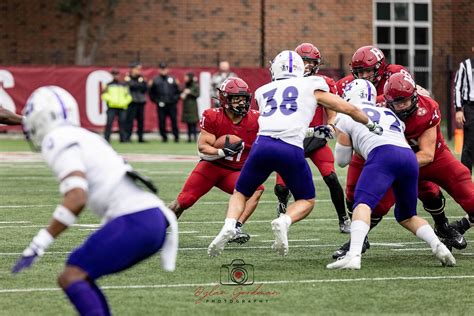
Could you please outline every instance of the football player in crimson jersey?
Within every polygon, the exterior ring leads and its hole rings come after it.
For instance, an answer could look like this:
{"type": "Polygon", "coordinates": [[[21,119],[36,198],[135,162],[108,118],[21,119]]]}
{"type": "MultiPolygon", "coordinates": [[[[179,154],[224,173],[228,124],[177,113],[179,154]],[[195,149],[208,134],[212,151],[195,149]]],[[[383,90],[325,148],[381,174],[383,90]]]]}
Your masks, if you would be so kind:
{"type": "MultiPolygon", "coordinates": [[[[227,193],[232,194],[241,169],[248,156],[251,147],[257,136],[259,111],[250,110],[251,94],[247,83],[240,78],[232,77],[225,80],[218,89],[218,96],[221,107],[204,110],[200,125],[201,131],[198,141],[198,149],[201,160],[190,174],[176,200],[168,207],[173,210],[178,217],[211,189],[215,186],[227,193]],[[230,134],[241,138],[240,142],[232,144],[227,142],[222,149],[212,147],[218,137],[230,134]]],[[[245,243],[251,236],[241,231],[242,225],[255,209],[264,190],[264,186],[260,186],[246,204],[245,211],[236,223],[237,234],[231,241],[241,243],[245,243]]]]}
{"type": "Polygon", "coordinates": [[[410,145],[415,152],[420,166],[420,179],[435,183],[445,190],[463,209],[467,213],[466,217],[455,223],[455,228],[462,234],[474,224],[474,185],[469,170],[461,162],[456,159],[447,146],[441,133],[439,124],[441,119],[438,103],[427,96],[417,95],[415,84],[411,77],[400,74],[394,74],[389,79],[384,89],[384,94],[387,104],[406,125],[405,135],[410,145]]]}
{"type": "MultiPolygon", "coordinates": [[[[307,137],[304,142],[305,156],[311,159],[321,174],[330,191],[331,199],[335,207],[339,221],[339,228],[341,233],[349,233],[350,227],[350,221],[345,210],[343,190],[339,182],[334,166],[334,156],[325,138],[307,137]]],[[[321,62],[321,54],[317,47],[310,43],[302,43],[294,49],[303,59],[305,66],[305,76],[318,76],[324,78],[329,87],[329,92],[337,95],[337,90],[335,82],[332,78],[319,74],[318,73],[321,62]]],[[[283,180],[279,174],[277,174],[274,192],[279,201],[277,208],[277,217],[281,213],[285,213],[290,196],[290,193],[283,180]]],[[[324,110],[326,113],[328,126],[331,126],[334,122],[337,113],[320,105],[316,110],[312,121],[308,127],[313,127],[324,124],[324,110]]]]}
{"type": "MultiPolygon", "coordinates": [[[[341,79],[336,84],[339,95],[343,95],[345,87],[355,79],[365,79],[371,81],[377,89],[377,102],[383,101],[383,89],[386,82],[391,75],[395,73],[403,73],[409,76],[408,70],[404,66],[393,64],[387,64],[383,52],[379,49],[373,46],[363,46],[356,51],[351,59],[352,74],[341,79]]],[[[432,215],[438,225],[435,226],[436,230],[440,237],[446,238],[451,235],[453,239],[459,238],[448,224],[444,211],[445,200],[438,186],[432,183],[425,181],[420,181],[419,192],[419,197],[423,204],[424,209],[432,215]]],[[[360,155],[354,154],[348,168],[346,183],[346,201],[349,215],[352,216],[352,209],[354,198],[354,190],[358,179],[362,171],[365,161],[360,155]]],[[[371,220],[371,229],[379,223],[382,218],[374,216],[374,214],[386,214],[393,205],[395,201],[392,191],[390,189],[377,206],[371,220]]],[[[333,259],[343,255],[349,248],[348,241],[333,254],[333,259]]],[[[364,245],[363,252],[371,246],[366,238],[364,245]]],[[[430,94],[424,89],[417,85],[417,90],[423,91],[423,95],[430,94]]],[[[463,247],[460,244],[456,247],[463,247]]]]}

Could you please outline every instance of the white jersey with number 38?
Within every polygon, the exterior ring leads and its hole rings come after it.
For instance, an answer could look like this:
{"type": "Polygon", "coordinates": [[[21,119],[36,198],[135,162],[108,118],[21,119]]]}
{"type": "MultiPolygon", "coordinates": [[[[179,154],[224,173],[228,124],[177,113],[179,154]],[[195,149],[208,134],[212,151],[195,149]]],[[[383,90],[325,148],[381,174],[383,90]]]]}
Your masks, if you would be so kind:
{"type": "Polygon", "coordinates": [[[317,101],[314,95],[315,90],[329,91],[329,87],[322,77],[314,76],[307,77],[293,78],[281,80],[276,80],[257,89],[255,96],[259,109],[260,114],[259,121],[259,135],[269,136],[274,138],[278,138],[287,143],[303,148],[303,142],[308,127],[314,115],[317,105],[317,101]]]}

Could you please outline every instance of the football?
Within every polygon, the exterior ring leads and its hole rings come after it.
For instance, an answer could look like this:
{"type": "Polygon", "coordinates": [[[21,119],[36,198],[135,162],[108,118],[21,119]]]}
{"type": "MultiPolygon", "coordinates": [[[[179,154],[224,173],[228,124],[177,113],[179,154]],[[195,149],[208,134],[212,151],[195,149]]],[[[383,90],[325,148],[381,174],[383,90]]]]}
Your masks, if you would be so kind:
{"type": "Polygon", "coordinates": [[[223,148],[225,143],[226,137],[229,136],[229,139],[230,143],[236,143],[242,140],[238,136],[230,134],[226,134],[228,135],[223,135],[216,139],[215,143],[214,143],[213,147],[218,148],[223,148]]]}

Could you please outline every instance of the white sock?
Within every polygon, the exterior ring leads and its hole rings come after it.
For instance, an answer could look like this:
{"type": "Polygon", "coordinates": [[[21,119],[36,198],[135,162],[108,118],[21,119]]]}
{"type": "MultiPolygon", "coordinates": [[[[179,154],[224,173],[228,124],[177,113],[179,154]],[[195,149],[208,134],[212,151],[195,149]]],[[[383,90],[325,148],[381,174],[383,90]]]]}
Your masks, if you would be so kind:
{"type": "Polygon", "coordinates": [[[364,241],[369,231],[370,227],[370,226],[363,221],[361,220],[354,220],[356,221],[352,221],[350,231],[350,248],[349,252],[353,255],[361,255],[364,241]]]}
{"type": "Polygon", "coordinates": [[[226,218],[224,224],[224,228],[235,228],[237,220],[233,218],[226,218]]]}
{"type": "Polygon", "coordinates": [[[436,250],[436,248],[441,241],[439,239],[434,232],[434,231],[430,225],[426,224],[418,228],[416,232],[416,236],[428,243],[433,250],[436,250]]]}
{"type": "Polygon", "coordinates": [[[287,225],[288,228],[292,223],[292,221],[290,216],[286,214],[281,214],[280,216],[281,220],[287,225]]]}

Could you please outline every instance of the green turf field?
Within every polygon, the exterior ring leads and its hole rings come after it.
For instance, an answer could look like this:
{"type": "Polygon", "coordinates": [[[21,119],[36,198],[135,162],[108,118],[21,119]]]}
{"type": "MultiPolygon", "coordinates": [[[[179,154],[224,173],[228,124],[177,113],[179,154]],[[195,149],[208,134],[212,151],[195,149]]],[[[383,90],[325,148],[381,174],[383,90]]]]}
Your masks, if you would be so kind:
{"type": "MultiPolygon", "coordinates": [[[[308,218],[292,226],[289,233],[290,253],[284,258],[278,256],[270,248],[272,237],[270,222],[275,217],[274,177],[269,180],[259,206],[245,228],[254,237],[244,246],[229,246],[220,257],[209,259],[206,251],[208,244],[221,228],[229,196],[215,188],[180,218],[180,249],[176,273],[165,273],[160,268],[157,255],[123,273],[103,278],[99,282],[109,300],[114,315],[246,315],[415,314],[471,314],[474,279],[473,231],[466,233],[469,244],[464,251],[454,251],[458,266],[443,269],[425,244],[396,224],[391,212],[370,235],[372,247],[363,257],[361,271],[327,271],[324,266],[332,261],[331,253],[349,237],[338,232],[336,215],[329,198],[329,191],[316,171],[314,177],[317,189],[317,204],[308,218]],[[233,259],[243,259],[254,268],[254,284],[247,286],[219,286],[221,265],[230,264],[233,259]]],[[[56,241],[32,268],[14,277],[10,273],[11,267],[37,231],[47,223],[60,197],[57,184],[48,168],[40,161],[21,162],[8,160],[8,152],[30,150],[24,141],[1,139],[0,144],[0,306],[0,315],[72,315],[74,310],[56,284],[56,277],[63,267],[68,252],[78,245],[96,228],[99,221],[87,211],[83,213],[77,225],[71,228],[56,241]]],[[[136,169],[151,177],[160,188],[160,196],[167,204],[174,199],[195,162],[131,162],[136,169]]],[[[173,154],[196,155],[195,144],[159,144],[156,140],[146,144],[112,144],[121,153],[173,154]]],[[[465,214],[449,197],[446,209],[448,216],[454,220],[465,214]]],[[[341,182],[345,184],[346,169],[337,169],[341,182]]],[[[427,215],[419,206],[419,213],[427,219],[427,215]]]]}

